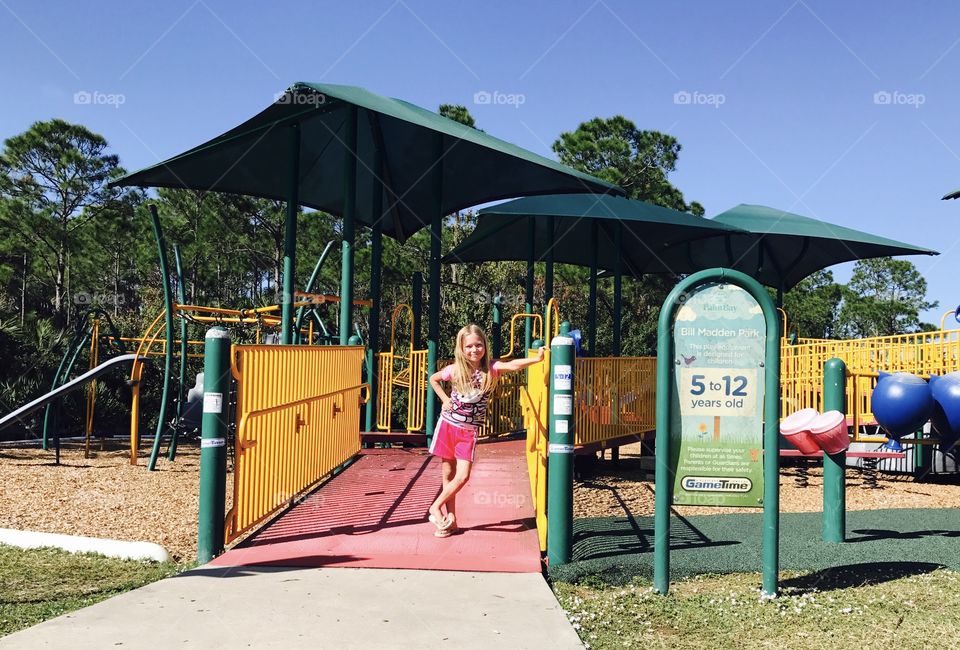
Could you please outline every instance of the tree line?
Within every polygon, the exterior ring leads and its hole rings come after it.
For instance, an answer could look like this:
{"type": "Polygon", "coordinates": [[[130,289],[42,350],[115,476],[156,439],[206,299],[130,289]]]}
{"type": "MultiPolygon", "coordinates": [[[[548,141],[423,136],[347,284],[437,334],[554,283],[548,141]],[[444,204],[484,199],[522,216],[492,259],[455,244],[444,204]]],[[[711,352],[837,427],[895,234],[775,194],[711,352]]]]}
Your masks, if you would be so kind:
{"type": "MultiPolygon", "coordinates": [[[[184,261],[182,283],[188,304],[235,308],[276,304],[282,283],[284,202],[243,196],[189,190],[109,188],[109,183],[127,172],[105,138],[80,125],[56,119],[34,123],[27,131],[5,139],[0,163],[0,413],[8,411],[47,390],[77,317],[94,304],[105,310],[125,336],[140,336],[162,307],[162,285],[147,205],[155,204],[169,245],[178,244],[184,261]]],[[[829,270],[812,276],[786,294],[785,305],[802,336],[860,336],[920,329],[919,312],[936,305],[925,300],[926,283],[909,262],[872,260],[859,263],[847,288],[834,283],[829,270]]],[[[640,129],[624,116],[593,119],[559,135],[552,147],[560,162],[622,186],[630,197],[703,216],[704,206],[688,199],[668,180],[677,165],[682,146],[672,135],[640,129]]],[[[468,321],[490,324],[492,295],[503,295],[506,315],[522,310],[526,264],[504,263],[446,265],[443,270],[442,354],[446,354],[457,328],[468,321]]],[[[676,279],[652,276],[624,281],[623,355],[644,355],[655,351],[658,308],[676,279]]],[[[385,237],[380,340],[387,344],[391,309],[411,300],[413,273],[428,274],[429,235],[424,229],[402,244],[385,237]]],[[[342,221],[325,213],[301,210],[298,229],[297,286],[301,288],[327,243],[340,241],[342,221]]],[[[586,323],[588,269],[558,264],[554,291],[565,317],[576,325],[586,323]]],[[[609,354],[612,323],[612,281],[600,281],[598,354],[609,354]]],[[[370,275],[369,230],[357,232],[355,296],[368,297],[370,275]]],[[[445,219],[443,250],[448,251],[472,232],[477,217],[467,210],[445,219]]],[[[340,272],[338,255],[332,255],[323,268],[314,291],[337,293],[340,272]]],[[[476,122],[464,106],[444,104],[439,113],[477,129],[476,122]]],[[[542,265],[538,265],[537,305],[543,305],[542,265]]],[[[366,310],[358,310],[356,319],[366,339],[366,310]]],[[[114,407],[119,428],[124,407],[118,402],[114,407]]],[[[329,313],[328,324],[336,323],[336,313],[329,313]]]]}

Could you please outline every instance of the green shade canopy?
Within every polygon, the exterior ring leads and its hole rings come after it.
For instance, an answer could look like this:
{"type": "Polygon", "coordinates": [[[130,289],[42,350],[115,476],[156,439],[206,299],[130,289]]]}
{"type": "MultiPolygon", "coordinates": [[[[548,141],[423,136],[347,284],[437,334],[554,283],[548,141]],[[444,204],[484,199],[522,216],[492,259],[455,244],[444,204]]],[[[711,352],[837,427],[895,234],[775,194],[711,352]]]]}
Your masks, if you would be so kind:
{"type": "MultiPolygon", "coordinates": [[[[838,263],[870,258],[914,254],[937,255],[935,251],[765,206],[741,204],[709,220],[738,228],[750,234],[717,237],[680,244],[671,248],[660,257],[668,261],[670,270],[682,269],[686,273],[713,267],[726,267],[742,271],[768,286],[788,290],[810,274],[838,263]]],[[[645,268],[646,272],[663,271],[653,266],[645,268]]]]}
{"type": "Polygon", "coordinates": [[[343,209],[351,110],[357,110],[357,222],[370,225],[382,217],[383,233],[402,241],[429,223],[433,213],[449,214],[470,206],[511,197],[547,193],[592,192],[622,194],[620,188],[412,104],[375,94],[361,88],[339,85],[296,83],[261,113],[216,138],[158,164],[118,179],[113,185],[180,188],[224,192],[286,200],[290,193],[294,129],[299,130],[299,204],[338,215],[343,209]],[[378,182],[383,184],[382,215],[373,208],[378,182]],[[373,169],[375,148],[380,151],[380,169],[373,169]]]}
{"type": "Polygon", "coordinates": [[[737,228],[660,206],[616,196],[580,194],[525,197],[479,210],[478,226],[463,242],[442,259],[448,263],[516,260],[527,260],[530,250],[528,218],[533,218],[535,225],[534,255],[536,260],[543,260],[550,249],[556,262],[587,266],[591,264],[591,224],[596,222],[598,231],[598,263],[601,268],[612,268],[615,257],[620,255],[625,268],[630,274],[639,275],[651,264],[661,267],[661,272],[670,272],[669,259],[662,257],[663,251],[682,242],[708,236],[742,232],[737,228]],[[615,230],[622,223],[622,251],[615,245],[615,230]],[[553,247],[551,250],[547,217],[554,217],[553,247]]]}
{"type": "Polygon", "coordinates": [[[949,193],[942,197],[942,201],[943,200],[955,199],[960,198],[960,190],[956,190],[954,191],[949,193]]]}

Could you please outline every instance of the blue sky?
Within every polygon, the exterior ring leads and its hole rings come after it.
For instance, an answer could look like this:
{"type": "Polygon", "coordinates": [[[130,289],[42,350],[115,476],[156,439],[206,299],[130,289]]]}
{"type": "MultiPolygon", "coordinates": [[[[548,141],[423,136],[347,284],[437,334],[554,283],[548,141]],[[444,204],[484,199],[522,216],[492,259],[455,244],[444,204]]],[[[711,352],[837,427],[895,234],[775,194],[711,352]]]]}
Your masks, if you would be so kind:
{"type": "MultiPolygon", "coordinates": [[[[941,303],[924,318],[938,323],[942,312],[960,304],[960,290],[953,276],[960,253],[960,201],[940,201],[942,194],[960,187],[960,129],[957,124],[958,88],[954,74],[960,62],[960,5],[947,0],[922,3],[806,0],[646,2],[608,0],[462,3],[379,0],[368,2],[279,2],[270,8],[248,1],[186,0],[82,3],[0,0],[0,63],[5,97],[0,114],[0,138],[22,132],[34,121],[58,117],[83,124],[106,137],[129,171],[149,165],[220,133],[258,112],[294,80],[358,85],[435,110],[441,102],[467,104],[483,130],[547,156],[557,135],[592,117],[624,114],[640,127],[673,133],[684,147],[673,180],[689,200],[702,202],[709,217],[740,203],[764,204],[938,250],[942,256],[910,258],[929,281],[929,296],[941,303]],[[499,100],[475,104],[475,94],[487,92],[499,100]]],[[[839,281],[848,280],[850,264],[834,270],[839,281]]]]}

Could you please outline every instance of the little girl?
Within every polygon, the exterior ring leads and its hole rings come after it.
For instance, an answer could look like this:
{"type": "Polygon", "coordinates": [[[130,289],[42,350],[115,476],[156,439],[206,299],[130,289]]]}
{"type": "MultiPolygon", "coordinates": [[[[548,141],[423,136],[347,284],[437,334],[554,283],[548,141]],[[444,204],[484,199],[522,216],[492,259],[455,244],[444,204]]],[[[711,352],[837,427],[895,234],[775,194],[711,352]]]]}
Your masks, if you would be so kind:
{"type": "Polygon", "coordinates": [[[457,333],[454,354],[454,363],[433,374],[430,378],[430,383],[443,405],[429,452],[442,458],[442,491],[429,509],[429,519],[437,528],[436,537],[448,537],[456,531],[456,495],[468,481],[474,459],[478,429],[484,424],[488,402],[500,374],[524,369],[543,360],[545,351],[541,347],[537,358],[523,358],[510,361],[491,361],[487,353],[487,340],[482,328],[470,323],[457,333]],[[449,381],[453,387],[449,396],[443,390],[440,381],[449,381]]]}

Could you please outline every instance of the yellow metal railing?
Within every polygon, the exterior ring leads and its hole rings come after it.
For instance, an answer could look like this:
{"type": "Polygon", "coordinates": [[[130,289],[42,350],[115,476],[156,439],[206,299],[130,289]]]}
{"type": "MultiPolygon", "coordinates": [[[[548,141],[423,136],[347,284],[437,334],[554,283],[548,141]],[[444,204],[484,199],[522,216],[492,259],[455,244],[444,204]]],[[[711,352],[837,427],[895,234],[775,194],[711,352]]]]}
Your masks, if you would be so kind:
{"type": "Polygon", "coordinates": [[[393,414],[394,390],[399,388],[406,391],[406,431],[411,432],[422,430],[425,424],[425,408],[427,384],[427,350],[414,350],[415,339],[413,309],[408,304],[399,304],[393,311],[391,317],[391,330],[389,351],[376,354],[378,379],[376,429],[389,432],[392,428],[393,414]],[[397,353],[396,340],[397,322],[403,312],[408,313],[409,325],[408,351],[405,355],[397,353]]]}
{"type": "MultiPolygon", "coordinates": [[[[526,452],[529,477],[541,552],[546,550],[547,522],[546,504],[547,496],[547,470],[549,409],[548,405],[550,356],[550,350],[547,346],[544,362],[530,366],[525,373],[526,385],[521,390],[521,405],[526,433],[526,452]]],[[[531,351],[530,356],[534,356],[537,351],[531,351]]]]}
{"type": "Polygon", "coordinates": [[[577,358],[576,363],[574,393],[576,402],[575,417],[575,445],[598,443],[632,434],[655,430],[656,378],[656,357],[610,357],[605,358],[577,358]]]}
{"type": "Polygon", "coordinates": [[[531,335],[532,339],[543,339],[543,318],[540,314],[524,313],[513,314],[510,323],[510,346],[506,353],[500,356],[501,359],[512,358],[514,354],[515,336],[516,322],[521,319],[531,321],[531,335]]]}
{"type": "Polygon", "coordinates": [[[848,371],[847,412],[853,419],[856,441],[884,440],[882,437],[866,437],[860,434],[860,425],[872,425],[876,423],[872,413],[871,398],[878,372],[908,372],[919,375],[944,374],[960,369],[960,330],[939,330],[939,331],[845,340],[801,339],[800,345],[781,345],[781,410],[783,417],[803,408],[823,409],[823,366],[831,357],[844,360],[848,371]]]}
{"type": "Polygon", "coordinates": [[[366,400],[363,395],[368,386],[360,381],[364,351],[363,347],[239,345],[233,347],[232,372],[237,381],[234,504],[225,520],[225,537],[229,543],[292,501],[358,452],[360,448],[360,405],[366,400]]]}
{"type": "Polygon", "coordinates": [[[496,387],[488,403],[487,417],[484,424],[478,431],[478,437],[487,437],[496,436],[517,431],[524,429],[523,416],[521,405],[521,390],[526,386],[527,380],[524,373],[519,372],[505,374],[500,376],[496,387]]]}

